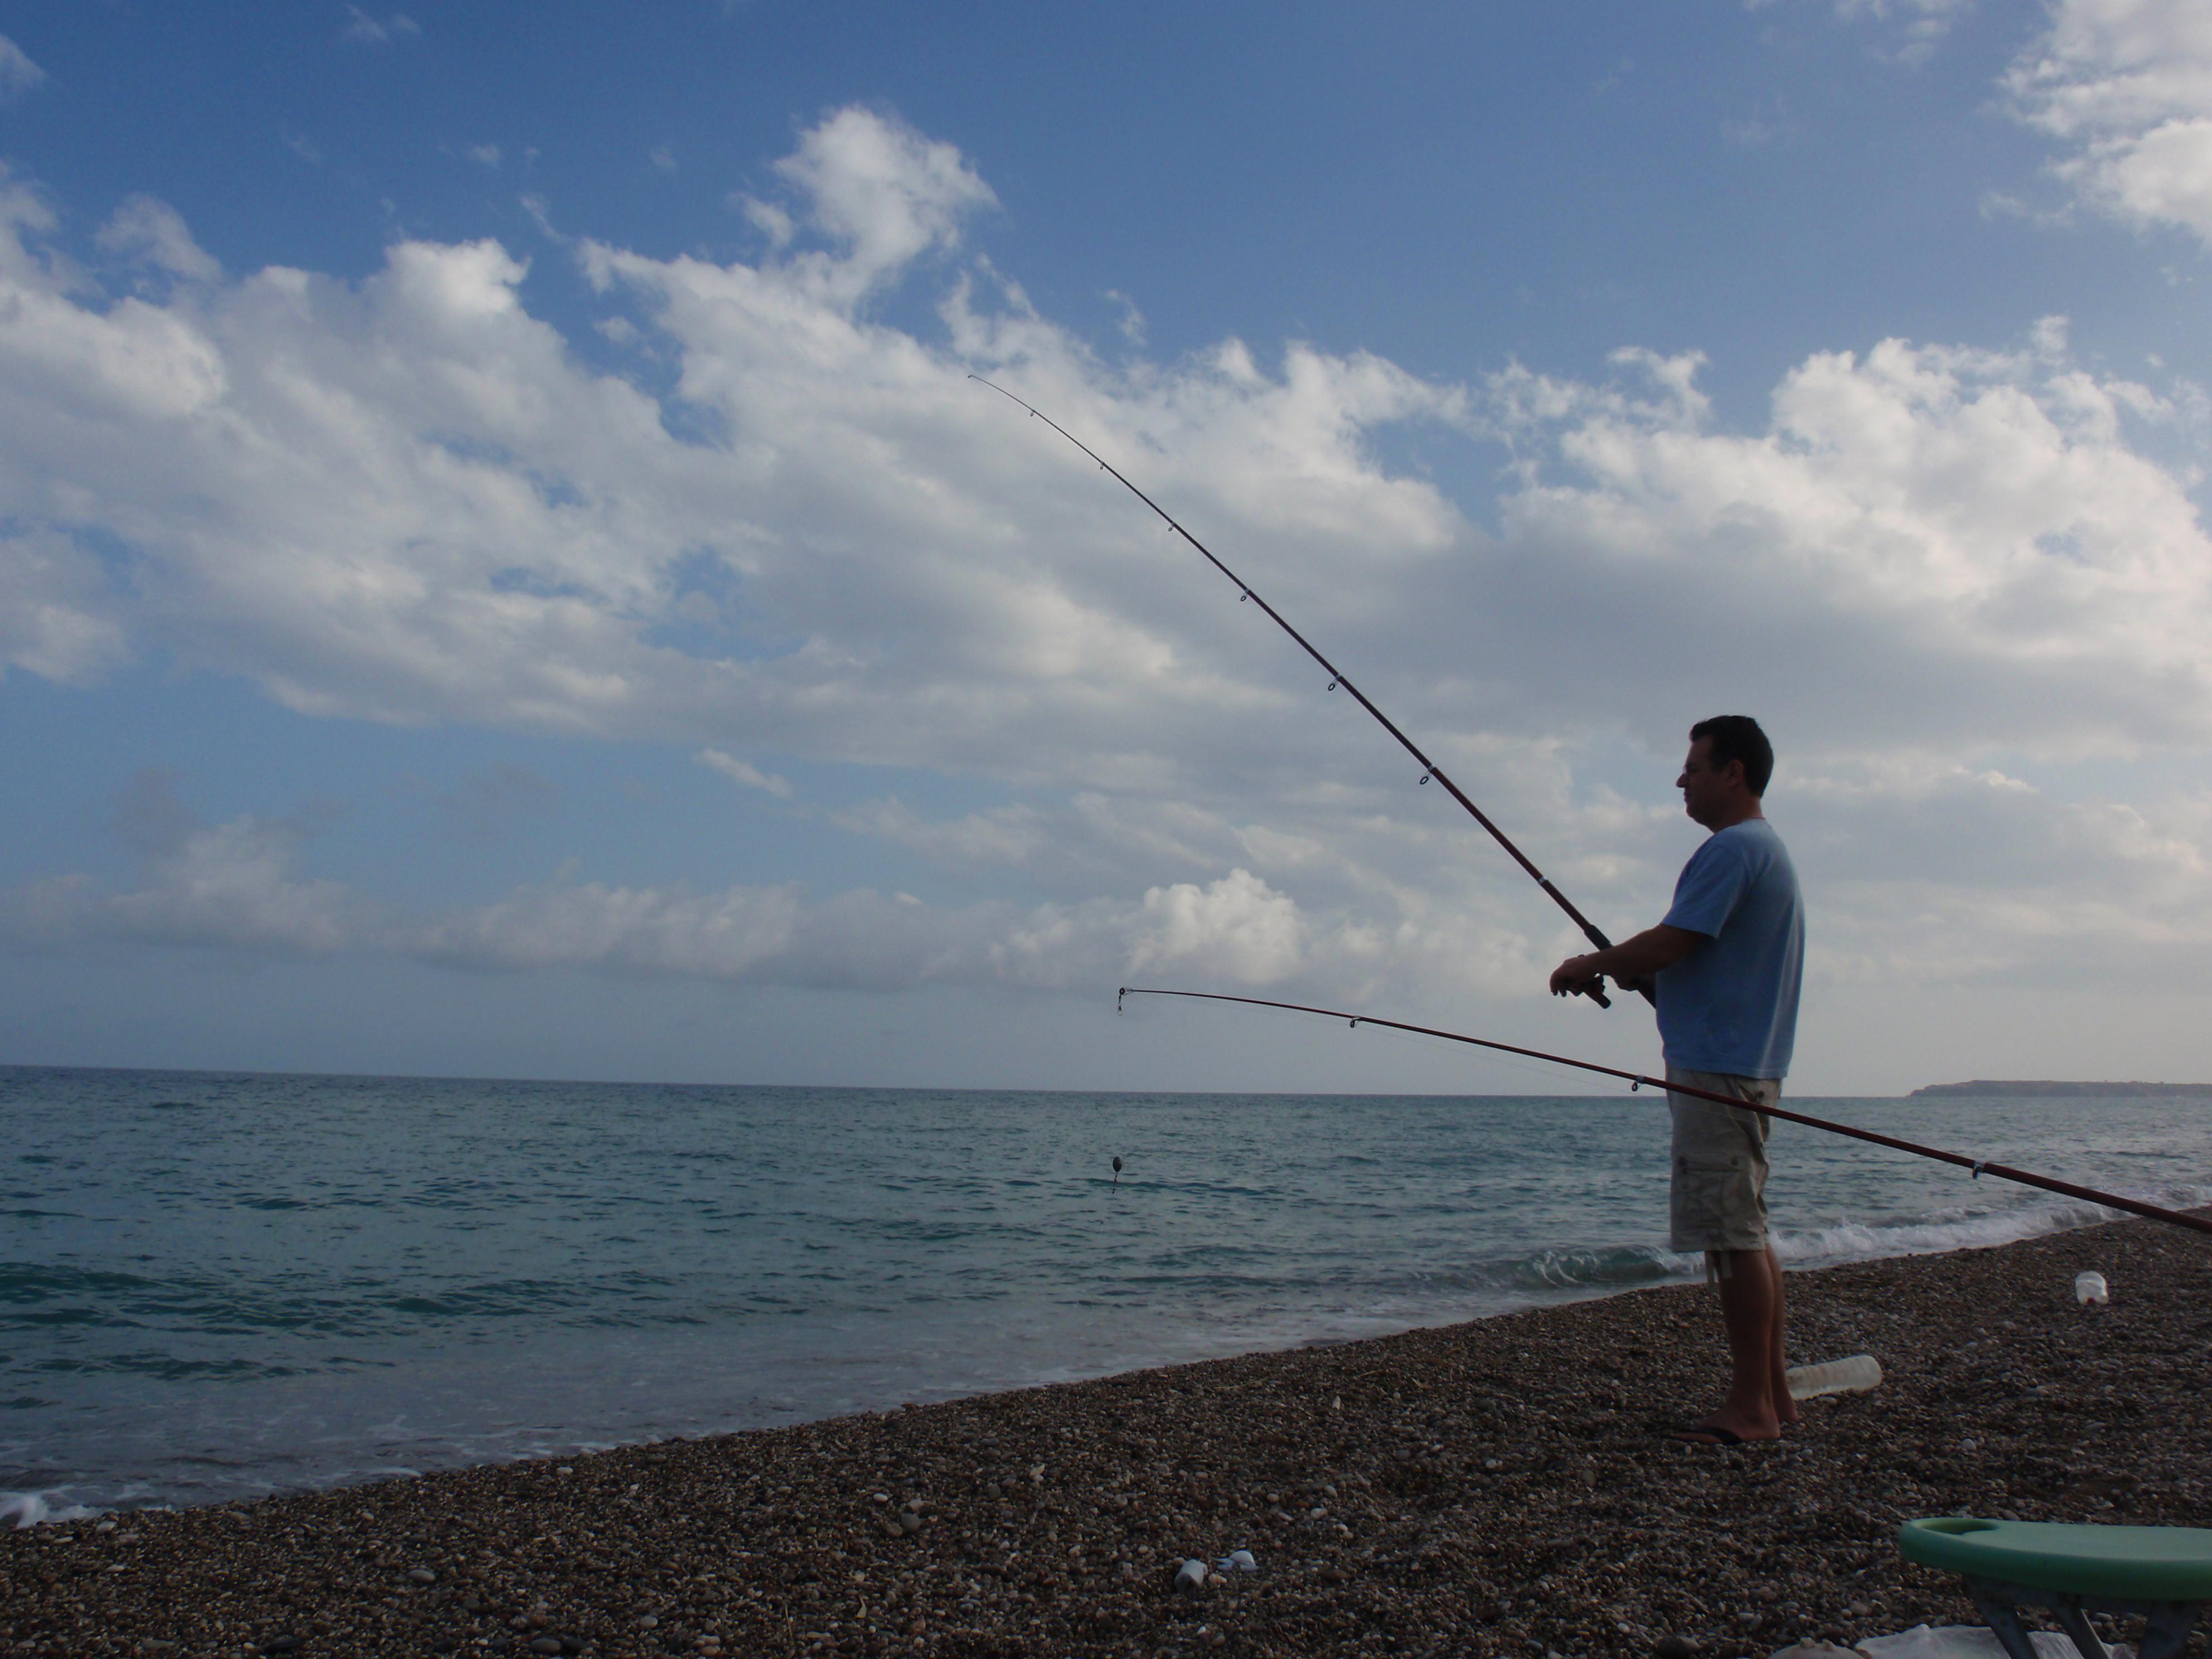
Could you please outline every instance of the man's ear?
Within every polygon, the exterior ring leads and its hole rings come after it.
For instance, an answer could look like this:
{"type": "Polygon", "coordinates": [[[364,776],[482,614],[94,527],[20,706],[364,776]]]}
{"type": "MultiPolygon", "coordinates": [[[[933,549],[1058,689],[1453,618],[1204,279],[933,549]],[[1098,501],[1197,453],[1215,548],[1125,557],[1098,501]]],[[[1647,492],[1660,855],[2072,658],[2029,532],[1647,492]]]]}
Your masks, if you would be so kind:
{"type": "Polygon", "coordinates": [[[1721,773],[1722,780],[1733,787],[1741,787],[1748,789],[1747,775],[1744,763],[1739,758],[1731,758],[1727,762],[1721,773]]]}

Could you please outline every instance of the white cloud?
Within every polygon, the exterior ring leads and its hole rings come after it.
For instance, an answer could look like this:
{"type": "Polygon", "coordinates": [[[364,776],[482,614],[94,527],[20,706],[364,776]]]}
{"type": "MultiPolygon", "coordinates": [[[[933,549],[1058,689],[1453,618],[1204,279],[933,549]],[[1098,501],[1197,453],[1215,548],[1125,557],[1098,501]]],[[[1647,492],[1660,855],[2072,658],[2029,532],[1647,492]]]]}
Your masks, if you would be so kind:
{"type": "Polygon", "coordinates": [[[928,821],[895,796],[831,814],[831,821],[840,827],[888,840],[948,865],[1021,866],[1047,848],[1051,833],[1045,816],[1033,807],[1019,805],[988,809],[949,823],[928,821]]]}
{"type": "Polygon", "coordinates": [[[5,103],[25,93],[34,89],[46,79],[46,72],[9,37],[0,34],[0,103],[5,103]]]}
{"type": "Polygon", "coordinates": [[[109,252],[142,260],[191,282],[212,282],[222,275],[219,263],[197,245],[181,216],[170,206],[149,196],[137,195],[127,199],[97,234],[97,245],[109,252]]]}
{"type": "Polygon", "coordinates": [[[1955,24],[1972,9],[1974,0],[1835,0],[1838,15],[1846,19],[1869,18],[1895,27],[1901,40],[1896,54],[1906,63],[1925,63],[1955,24]]]}
{"type": "Polygon", "coordinates": [[[488,169],[495,170],[501,166],[503,155],[501,147],[495,143],[487,142],[469,146],[465,153],[471,161],[488,169]]]}
{"type": "Polygon", "coordinates": [[[152,860],[144,885],[118,892],[77,875],[0,892],[0,939],[19,947],[58,950],[123,943],[292,956],[378,955],[482,970],[584,969],[616,975],[893,991],[939,983],[1097,992],[1139,970],[1176,971],[1248,985],[1276,984],[1300,969],[1306,931],[1295,902],[1240,868],[1205,886],[1184,883],[1152,888],[1139,901],[1023,907],[996,902],[951,911],[860,890],[810,904],[795,886],[733,887],[711,893],[558,880],[516,890],[497,902],[422,922],[297,871],[303,838],[298,827],[246,817],[216,828],[181,828],[177,844],[152,860]]]}
{"type": "Polygon", "coordinates": [[[1730,641],[1723,660],[1692,648],[1641,664],[1649,696],[1702,706],[1729,685],[1771,687],[1790,698],[1783,728],[1801,744],[1849,744],[1851,731],[1912,731],[1929,744],[2016,745],[2045,754],[2212,737],[2212,679],[2198,643],[2212,617],[2212,552],[2184,474],[2165,469],[2131,445],[2130,432],[2174,412],[2144,386],[2087,373],[2051,349],[2063,337],[2045,328],[2032,349],[2004,354],[1885,341],[1866,353],[1818,353],[1784,378],[1764,434],[1716,432],[1676,364],[1664,366],[1656,400],[1624,388],[1560,385],[1517,370],[1497,377],[1492,401],[1502,429],[1522,446],[1525,484],[1504,501],[1507,544],[1520,552],[1490,603],[1519,624],[1498,640],[1507,680],[1546,678],[1539,655],[1515,645],[1583,631],[1599,639],[1662,638],[1730,641]]]}
{"type": "Polygon", "coordinates": [[[2138,226],[2179,227],[2212,243],[2212,11],[2197,0],[2057,0],[2050,31],[2013,65],[2006,82],[2020,118],[2073,147],[2054,169],[2087,204],[2138,226]]]}
{"type": "Polygon", "coordinates": [[[1147,342],[1147,325],[1142,313],[1130,296],[1116,289],[1103,290],[1103,297],[1114,303],[1121,312],[1116,325],[1123,337],[1132,346],[1142,348],[1147,342]]]}
{"type": "Polygon", "coordinates": [[[1187,884],[1152,889],[1136,903],[1103,900],[1027,908],[994,902],[952,911],[862,890],[808,905],[794,887],[733,888],[713,894],[564,884],[520,891],[501,902],[420,931],[403,945],[409,954],[457,965],[513,969],[581,968],[627,974],[692,975],[730,981],[895,991],[930,984],[983,984],[1028,989],[1097,991],[1135,971],[1157,969],[1224,977],[1243,985],[1274,984],[1299,969],[1303,928],[1296,904],[1240,869],[1203,888],[1187,884]]]}
{"type": "Polygon", "coordinates": [[[66,538],[47,530],[16,536],[0,534],[0,665],[28,672],[53,681],[75,684],[93,683],[129,654],[122,629],[113,617],[114,601],[108,578],[97,560],[66,538]]]}
{"type": "MultiPolygon", "coordinates": [[[[1592,909],[1630,923],[1665,895],[1682,827],[1591,781],[1595,755],[1667,775],[1689,718],[1747,705],[1781,739],[1785,791],[1892,751],[1973,778],[2028,758],[2200,756],[2212,741],[2212,557],[2185,467],[2154,458],[2189,437],[2171,393],[2082,366],[2055,323],[2004,350],[1896,340],[1810,355],[1779,380],[1766,421],[1730,428],[1700,390],[1701,356],[1628,349],[1588,382],[1510,367],[1471,388],[1433,383],[1372,355],[1223,343],[1177,362],[1106,362],[961,245],[992,192],[959,153],[878,115],[847,109],[802,136],[764,255],[725,264],[576,241],[608,335],[674,368],[672,391],[599,372],[526,301],[526,264],[496,242],[401,243],[361,283],[281,268],[226,276],[152,204],[112,235],[192,279],[162,298],[103,295],[57,251],[53,215],[21,183],[0,185],[0,652],[24,671],[81,682],[140,649],[255,681],[291,708],[333,717],[468,723],[679,743],[737,783],[788,795],[743,754],[927,769],[1022,796],[934,822],[889,797],[833,820],[968,871],[1015,870],[1050,902],[949,912],[865,895],[811,902],[769,884],[705,895],[567,881],[408,932],[400,950],[489,967],[543,962],[827,983],[1077,983],[1146,962],[1437,996],[1532,989],[1558,925],[1535,896],[1286,641],[1062,441],[966,377],[1002,380],[1115,459],[1334,653],[1592,909]],[[1510,450],[1498,495],[1473,510],[1380,459],[1380,437],[1404,423],[1510,450]],[[892,326],[873,308],[902,282],[939,302],[933,327],[892,326]]],[[[1988,881],[2012,872],[2023,922],[1991,929],[2014,963],[2039,939],[2122,939],[2115,898],[2154,873],[2185,915],[2203,903],[2189,807],[2149,767],[2128,775],[2129,809],[2037,795],[2013,803],[2001,856],[1878,902],[1850,959],[1913,958],[1915,914],[1982,915],[1988,881]]],[[[1920,809],[1932,823],[1996,810],[1966,785],[1920,809]]],[[[121,915],[80,884],[72,915],[121,915]]]]}
{"type": "Polygon", "coordinates": [[[803,136],[797,152],[776,163],[776,172],[799,191],[809,204],[808,219],[841,249],[838,256],[820,255],[801,262],[800,271],[821,283],[824,295],[848,300],[866,292],[929,252],[957,246],[963,222],[975,210],[996,204],[996,197],[950,143],[929,140],[895,120],[855,107],[836,112],[803,136]]]}
{"type": "Polygon", "coordinates": [[[387,44],[398,38],[420,35],[420,25],[405,13],[394,12],[380,19],[372,15],[356,4],[349,4],[345,8],[348,20],[342,32],[343,39],[368,44],[387,44]]]}
{"type": "Polygon", "coordinates": [[[174,849],[154,860],[147,884],[125,892],[107,892],[81,875],[61,878],[0,894],[0,934],[19,944],[52,949],[114,942],[219,948],[287,956],[329,954],[375,939],[374,915],[340,884],[302,878],[295,872],[303,835],[297,826],[247,817],[216,828],[192,830],[174,849]]]}
{"type": "Polygon", "coordinates": [[[779,798],[789,798],[793,792],[789,781],[778,775],[764,773],[746,762],[720,750],[709,748],[702,750],[696,757],[701,763],[744,786],[763,790],[779,798]]]}

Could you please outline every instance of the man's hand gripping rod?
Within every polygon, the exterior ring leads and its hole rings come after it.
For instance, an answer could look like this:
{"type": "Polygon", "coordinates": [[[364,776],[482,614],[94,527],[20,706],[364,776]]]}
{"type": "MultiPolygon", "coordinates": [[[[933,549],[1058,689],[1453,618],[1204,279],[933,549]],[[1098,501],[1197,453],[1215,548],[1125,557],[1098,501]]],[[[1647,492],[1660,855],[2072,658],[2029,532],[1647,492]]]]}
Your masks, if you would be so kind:
{"type": "MultiPolygon", "coordinates": [[[[1152,499],[1092,449],[1024,399],[977,374],[968,376],[1012,400],[1068,441],[1145,503],[1166,525],[1240,589],[1241,600],[1251,600],[1330,676],[1329,690],[1341,687],[1425,769],[1419,782],[1425,784],[1432,779],[1483,828],[1570,918],[1598,951],[1609,948],[1611,942],[1424,751],[1331,662],[1263,599],[1152,499]]],[[[1599,980],[1585,993],[1601,1006],[1612,1006],[1599,980]]]]}

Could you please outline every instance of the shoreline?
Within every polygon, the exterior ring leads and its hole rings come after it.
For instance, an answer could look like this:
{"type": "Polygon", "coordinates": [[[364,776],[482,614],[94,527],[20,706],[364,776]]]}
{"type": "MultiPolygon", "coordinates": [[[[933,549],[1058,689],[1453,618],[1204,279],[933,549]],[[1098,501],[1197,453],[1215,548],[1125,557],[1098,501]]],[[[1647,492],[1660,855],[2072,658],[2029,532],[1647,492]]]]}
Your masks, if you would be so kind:
{"type": "Polygon", "coordinates": [[[566,1650],[621,1656],[680,1653],[1647,1653],[1672,1632],[1712,1656],[1765,1655],[1798,1638],[1846,1639],[1973,1616],[1956,1586],[1902,1564],[1889,1537],[1903,1519],[1962,1509],[2036,1519],[2212,1522],[2212,1427],[2197,1401],[2212,1364],[2212,1251],[2187,1234],[2130,1220],[1985,1247],[1795,1271],[1789,1277],[1792,1362],[1872,1352],[1888,1376],[1875,1393],[1807,1402],[1807,1423],[1778,1445],[1717,1451],[1664,1438],[1717,1399],[1723,1361],[1717,1306],[1705,1286],[1666,1284],[1389,1336],[1217,1359],[892,1411],[172,1511],[140,1511],[0,1534],[0,1652],[531,1653],[567,1636],[566,1650]],[[1249,1547],[1261,1565],[1181,1598],[1170,1588],[1178,1563],[1249,1547]],[[2112,1281],[2111,1308],[2075,1308],[2070,1279],[2090,1267],[2112,1281]]]}
{"type": "MultiPolygon", "coordinates": [[[[874,1396],[784,1409],[763,1419],[639,1425],[629,1433],[570,1441],[544,1437],[525,1449],[491,1449],[299,1476],[289,1486],[240,1484],[228,1492],[177,1498],[142,1486],[112,1500],[78,1481],[0,1490],[0,1536],[11,1528],[96,1522],[105,1516],[222,1507],[459,1473],[470,1468],[579,1457],[667,1440],[708,1439],[882,1413],[889,1401],[907,1399],[943,1404],[1234,1358],[1369,1341],[1577,1305],[1582,1302],[1704,1282],[1701,1265],[1658,1248],[1620,1247],[1617,1253],[1637,1255],[1648,1273],[1573,1281],[1542,1275],[1542,1286],[1494,1287],[1495,1304],[1470,1310],[1462,1292],[1434,1307],[1310,1315],[1287,1329],[1282,1312],[1269,1314],[1265,1324],[1200,1340],[1164,1338],[1112,1358],[1055,1362],[950,1389],[938,1380],[908,1379],[907,1386],[872,1391],[874,1396]]],[[[2028,1210],[1989,1212],[1972,1218],[1818,1226],[1778,1235],[1790,1279],[1841,1267],[1990,1248],[2051,1237],[2118,1218],[2116,1212],[2078,1201],[2034,1194],[2028,1210]],[[1877,1255],[1831,1249],[1835,1243],[1891,1234],[1877,1255]]],[[[1517,1259],[1513,1267],[1559,1259],[1571,1267],[1606,1250],[1565,1248],[1517,1259]]],[[[496,1373],[480,1381],[497,1387],[496,1373]]]]}

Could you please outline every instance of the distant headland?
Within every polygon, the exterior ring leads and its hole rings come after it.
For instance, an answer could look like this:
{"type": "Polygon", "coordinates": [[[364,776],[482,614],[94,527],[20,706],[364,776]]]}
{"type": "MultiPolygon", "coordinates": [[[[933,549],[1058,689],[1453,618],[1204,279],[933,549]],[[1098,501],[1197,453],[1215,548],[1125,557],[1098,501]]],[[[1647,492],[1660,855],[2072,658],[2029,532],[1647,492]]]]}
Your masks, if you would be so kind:
{"type": "Polygon", "coordinates": [[[1981,1080],[1931,1085],[1914,1090],[1909,1097],[2023,1097],[2069,1098],[2099,1098],[2165,1097],[2212,1097],[2212,1084],[2174,1084],[2149,1082],[2022,1080],[1981,1080]]]}

